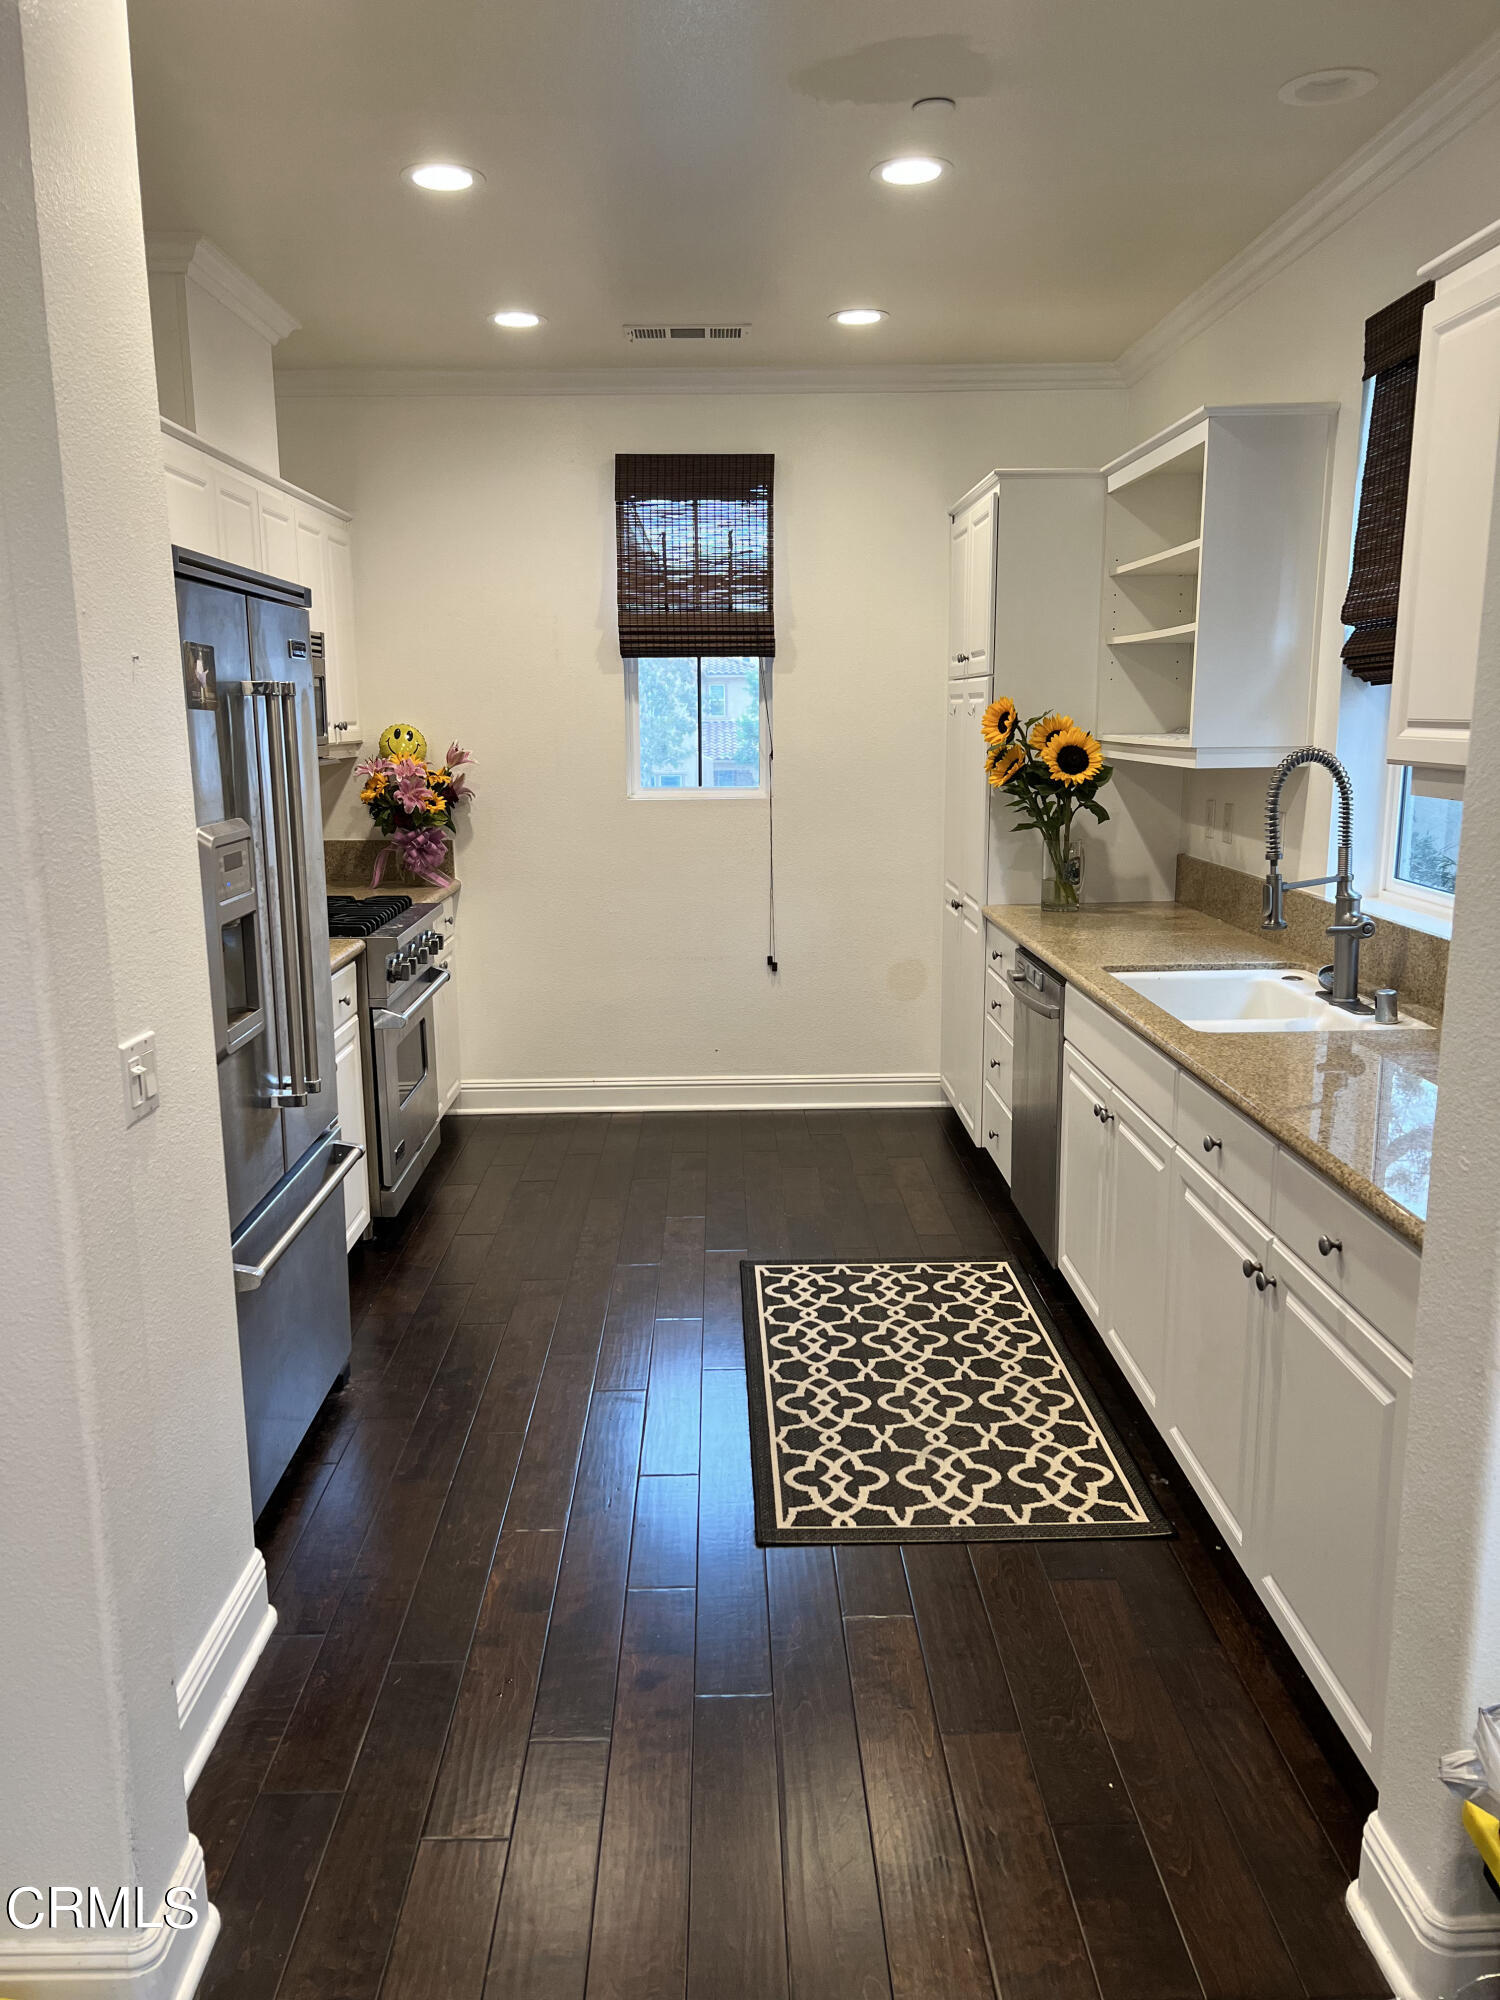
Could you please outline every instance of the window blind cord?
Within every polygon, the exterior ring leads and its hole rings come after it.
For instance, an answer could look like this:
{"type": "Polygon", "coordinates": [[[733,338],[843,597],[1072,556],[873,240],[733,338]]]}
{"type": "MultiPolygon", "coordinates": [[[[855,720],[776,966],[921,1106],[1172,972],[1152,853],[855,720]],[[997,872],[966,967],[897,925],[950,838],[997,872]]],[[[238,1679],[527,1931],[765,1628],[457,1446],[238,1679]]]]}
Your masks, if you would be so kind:
{"type": "Polygon", "coordinates": [[[768,938],[767,965],[773,975],[779,972],[776,945],[774,828],[774,737],[772,732],[769,695],[766,683],[765,663],[763,658],[758,667],[761,701],[767,744],[768,865],[768,938]]]}

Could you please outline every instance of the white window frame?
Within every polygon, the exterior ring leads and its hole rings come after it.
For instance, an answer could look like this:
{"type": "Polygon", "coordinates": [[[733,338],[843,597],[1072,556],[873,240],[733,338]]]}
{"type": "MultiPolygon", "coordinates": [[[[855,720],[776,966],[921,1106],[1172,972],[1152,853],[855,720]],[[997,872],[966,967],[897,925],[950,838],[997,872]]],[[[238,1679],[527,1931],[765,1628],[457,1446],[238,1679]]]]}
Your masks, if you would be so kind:
{"type": "MultiPolygon", "coordinates": [[[[758,659],[760,775],[755,787],[643,787],[640,782],[640,747],[638,661],[632,657],[624,660],[627,755],[626,789],[629,800],[644,802],[683,801],[742,802],[767,799],[770,795],[771,735],[770,716],[773,657],[763,655],[758,659]]],[[[703,659],[710,656],[683,656],[676,657],[703,659]]]]}
{"type": "Polygon", "coordinates": [[[1413,767],[1402,764],[1388,764],[1382,824],[1380,880],[1378,899],[1380,903],[1424,918],[1450,932],[1455,900],[1453,894],[1435,890],[1411,883],[1396,874],[1396,863],[1399,844],[1403,784],[1413,767]]]}

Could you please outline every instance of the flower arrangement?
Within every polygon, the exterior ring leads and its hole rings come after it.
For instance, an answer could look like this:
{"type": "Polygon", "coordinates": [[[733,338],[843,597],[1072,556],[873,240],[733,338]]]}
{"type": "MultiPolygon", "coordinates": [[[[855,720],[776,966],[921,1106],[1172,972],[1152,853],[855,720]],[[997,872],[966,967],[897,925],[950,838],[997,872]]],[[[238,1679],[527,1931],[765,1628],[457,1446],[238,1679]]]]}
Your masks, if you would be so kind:
{"type": "Polygon", "coordinates": [[[356,767],[363,784],[360,796],[387,845],[377,858],[371,886],[379,886],[388,863],[399,860],[416,878],[444,887],[451,886],[443,870],[455,830],[457,809],[476,796],[461,768],[473,762],[470,754],[454,742],[440,766],[426,762],[426,741],[407,725],[394,725],[380,737],[380,754],[356,767]]]}
{"type": "Polygon", "coordinates": [[[1016,813],[1018,825],[1035,827],[1042,835],[1052,870],[1051,883],[1044,886],[1044,900],[1059,908],[1076,908],[1081,900],[1082,853],[1074,847],[1073,817],[1081,807],[1103,824],[1110,817],[1096,795],[1114,776],[1097,739],[1069,716],[1051,711],[1021,724],[1014,701],[1004,696],[988,706],[980,723],[986,746],[986,769],[990,786],[1003,792],[1016,813]]]}

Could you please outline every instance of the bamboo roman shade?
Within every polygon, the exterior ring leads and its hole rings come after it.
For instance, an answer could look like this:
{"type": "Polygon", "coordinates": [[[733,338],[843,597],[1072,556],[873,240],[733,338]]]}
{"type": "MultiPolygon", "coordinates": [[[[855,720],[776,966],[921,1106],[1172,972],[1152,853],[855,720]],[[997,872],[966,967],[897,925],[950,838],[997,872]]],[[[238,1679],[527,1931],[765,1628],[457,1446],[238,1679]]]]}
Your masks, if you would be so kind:
{"type": "Polygon", "coordinates": [[[1392,675],[1423,308],[1434,295],[1434,285],[1427,282],[1397,300],[1366,321],[1364,377],[1374,381],[1349,588],[1341,611],[1344,624],[1353,627],[1343,647],[1343,660],[1352,673],[1369,684],[1390,684],[1392,675]]]}
{"type": "Polygon", "coordinates": [[[615,469],[619,641],[622,656],[771,656],[775,650],[773,594],[773,456],[769,454],[617,455],[615,469]]]}

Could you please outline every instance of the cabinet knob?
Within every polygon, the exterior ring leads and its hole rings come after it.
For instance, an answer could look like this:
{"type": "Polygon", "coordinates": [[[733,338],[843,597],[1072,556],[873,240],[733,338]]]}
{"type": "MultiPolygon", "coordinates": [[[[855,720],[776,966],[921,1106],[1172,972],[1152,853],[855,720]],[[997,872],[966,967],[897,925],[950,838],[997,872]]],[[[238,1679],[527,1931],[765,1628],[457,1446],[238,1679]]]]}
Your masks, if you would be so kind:
{"type": "Polygon", "coordinates": [[[1105,1125],[1113,1120],[1114,1114],[1101,1103],[1095,1103],[1093,1107],[1093,1115],[1105,1125]]]}
{"type": "Polygon", "coordinates": [[[1222,1140],[1205,1134],[1202,1140],[1202,1146],[1205,1154],[1210,1154],[1217,1149],[1222,1150],[1222,1140]]]}
{"type": "Polygon", "coordinates": [[[994,1069],[1002,1067],[1000,1059],[992,1058],[989,1061],[989,1068],[994,1069]]]}
{"type": "Polygon", "coordinates": [[[1003,958],[1003,953],[998,950],[991,950],[991,958],[993,962],[1000,962],[1003,958]]]}
{"type": "Polygon", "coordinates": [[[966,653],[960,652],[955,656],[958,663],[966,663],[970,656],[966,653]]]}
{"type": "Polygon", "coordinates": [[[963,906],[961,900],[949,899],[949,907],[956,912],[961,911],[963,906]]]}
{"type": "Polygon", "coordinates": [[[1250,1278],[1262,1273],[1263,1267],[1257,1260],[1247,1257],[1242,1261],[1242,1270],[1245,1277],[1250,1278]]]}
{"type": "Polygon", "coordinates": [[[1276,1286],[1277,1280],[1273,1277],[1267,1275],[1264,1271],[1257,1270],[1254,1280],[1257,1290],[1263,1293],[1276,1286]]]}
{"type": "Polygon", "coordinates": [[[989,1139],[998,1143],[999,1135],[997,1131],[990,1129],[987,1135],[989,1139]]]}
{"type": "Polygon", "coordinates": [[[1327,1257],[1337,1252],[1341,1254],[1343,1247],[1341,1239],[1333,1238],[1325,1234],[1319,1236],[1317,1246],[1321,1255],[1327,1257]]]}

